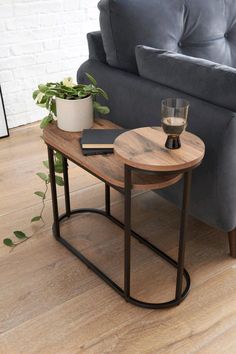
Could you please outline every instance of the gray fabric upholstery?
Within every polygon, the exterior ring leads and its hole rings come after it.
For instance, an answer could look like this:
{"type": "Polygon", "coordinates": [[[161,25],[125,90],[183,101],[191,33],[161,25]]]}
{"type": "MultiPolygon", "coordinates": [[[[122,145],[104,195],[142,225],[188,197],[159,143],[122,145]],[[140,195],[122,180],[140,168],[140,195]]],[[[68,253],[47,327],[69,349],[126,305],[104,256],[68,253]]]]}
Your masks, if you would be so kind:
{"type": "Polygon", "coordinates": [[[145,45],[160,49],[164,49],[196,57],[207,59],[218,63],[236,67],[236,0],[139,0],[102,0],[99,2],[100,16],[100,22],[103,41],[106,54],[107,62],[112,66],[129,71],[137,72],[137,68],[135,58],[135,45],[145,45]]]}
{"type": "Polygon", "coordinates": [[[141,76],[159,83],[208,101],[214,104],[236,111],[236,69],[209,61],[180,54],[143,46],[136,46],[136,56],[139,74],[141,76]]]}
{"type": "MultiPolygon", "coordinates": [[[[95,60],[89,60],[82,65],[78,72],[78,82],[86,81],[85,72],[91,73],[97,80],[99,85],[109,93],[109,104],[111,112],[108,118],[126,128],[134,128],[144,126],[160,125],[161,99],[168,97],[176,97],[181,96],[189,100],[191,105],[190,112],[188,130],[200,136],[206,144],[206,155],[203,164],[193,172],[193,180],[191,206],[190,211],[192,215],[209,224],[225,231],[230,231],[236,227],[236,191],[235,187],[236,173],[235,153],[236,149],[236,116],[233,112],[181,92],[130,73],[110,67],[95,60]]],[[[182,194],[182,185],[179,183],[172,187],[161,190],[160,194],[175,204],[180,205],[182,194]]]]}
{"type": "Polygon", "coordinates": [[[106,63],[106,55],[104,50],[102,38],[101,33],[100,31],[94,31],[96,32],[91,32],[87,34],[88,45],[89,49],[89,57],[90,59],[94,59],[104,63],[106,63]]]}

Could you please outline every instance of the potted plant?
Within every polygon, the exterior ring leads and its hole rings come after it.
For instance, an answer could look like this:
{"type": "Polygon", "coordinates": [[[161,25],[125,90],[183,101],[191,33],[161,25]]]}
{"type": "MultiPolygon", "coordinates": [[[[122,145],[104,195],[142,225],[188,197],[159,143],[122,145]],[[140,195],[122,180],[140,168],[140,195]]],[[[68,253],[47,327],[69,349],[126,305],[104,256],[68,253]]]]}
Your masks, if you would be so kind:
{"type": "MultiPolygon", "coordinates": [[[[41,129],[43,129],[57,118],[59,128],[68,131],[80,131],[86,128],[91,128],[93,121],[93,111],[94,109],[100,113],[105,114],[109,113],[109,108],[100,104],[96,101],[96,97],[100,95],[106,99],[108,99],[106,92],[97,86],[97,82],[91,75],[87,73],[90,84],[74,84],[72,78],[67,78],[58,83],[48,83],[44,85],[39,85],[37,90],[33,91],[33,98],[37,105],[48,110],[48,115],[42,119],[40,126],[41,129]]],[[[40,191],[35,191],[34,194],[41,199],[42,205],[41,209],[37,215],[31,218],[32,223],[40,221],[44,223],[43,213],[45,208],[45,202],[49,184],[50,182],[50,176],[49,171],[47,173],[43,172],[38,172],[37,175],[44,183],[44,189],[40,191]]],[[[13,238],[5,238],[2,243],[9,247],[13,248],[28,240],[36,234],[40,229],[39,230],[30,235],[28,235],[22,231],[13,231],[13,238]]],[[[63,169],[62,157],[60,153],[56,152],[54,154],[54,161],[56,174],[56,184],[59,186],[63,186],[64,182],[62,177],[63,169]]],[[[48,169],[48,161],[43,161],[43,165],[48,169]]]]}
{"type": "Polygon", "coordinates": [[[109,109],[107,106],[103,106],[95,100],[98,95],[108,99],[106,92],[97,86],[97,82],[90,74],[86,73],[86,75],[90,82],[90,84],[77,84],[73,83],[73,79],[69,77],[60,82],[43,84],[39,85],[37,90],[33,91],[33,98],[38,106],[48,109],[49,113],[41,122],[41,128],[45,128],[48,123],[52,122],[54,118],[57,118],[57,123],[59,128],[65,131],[74,132],[79,132],[85,129],[91,128],[93,124],[93,115],[94,109],[100,113],[105,114],[109,113],[109,109]]]}

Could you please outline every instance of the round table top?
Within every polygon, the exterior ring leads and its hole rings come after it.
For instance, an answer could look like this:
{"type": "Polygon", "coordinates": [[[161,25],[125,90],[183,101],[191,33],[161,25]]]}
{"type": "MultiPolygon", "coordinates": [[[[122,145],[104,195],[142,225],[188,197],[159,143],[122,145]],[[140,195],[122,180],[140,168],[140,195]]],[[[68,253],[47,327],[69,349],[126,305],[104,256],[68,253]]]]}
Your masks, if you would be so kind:
{"type": "Polygon", "coordinates": [[[114,143],[114,152],[116,157],[124,163],[135,168],[151,171],[160,171],[164,172],[173,171],[179,171],[193,168],[201,162],[205,153],[205,146],[202,140],[195,135],[185,131],[180,135],[181,144],[181,148],[174,150],[167,149],[165,146],[167,136],[161,127],[145,127],[128,131],[118,136],[114,143]]]}

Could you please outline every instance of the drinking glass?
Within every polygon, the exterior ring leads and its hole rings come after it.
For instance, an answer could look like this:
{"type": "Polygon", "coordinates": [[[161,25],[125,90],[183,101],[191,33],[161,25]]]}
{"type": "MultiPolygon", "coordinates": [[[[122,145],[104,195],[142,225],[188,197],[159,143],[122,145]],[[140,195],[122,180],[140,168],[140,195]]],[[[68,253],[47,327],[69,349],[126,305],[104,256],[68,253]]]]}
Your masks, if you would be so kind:
{"type": "Polygon", "coordinates": [[[166,148],[171,149],[179,149],[181,146],[180,136],[187,126],[187,122],[189,107],[190,106],[188,101],[184,99],[180,98],[168,98],[162,101],[161,115],[162,117],[162,127],[164,131],[167,135],[167,139],[165,145],[166,148]]]}

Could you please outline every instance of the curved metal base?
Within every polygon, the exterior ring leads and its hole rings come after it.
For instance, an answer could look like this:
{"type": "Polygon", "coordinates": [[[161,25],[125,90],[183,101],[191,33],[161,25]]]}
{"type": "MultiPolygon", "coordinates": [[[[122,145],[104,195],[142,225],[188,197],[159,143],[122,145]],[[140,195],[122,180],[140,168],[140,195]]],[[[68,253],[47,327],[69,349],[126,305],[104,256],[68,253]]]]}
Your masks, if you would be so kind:
{"type": "MultiPolygon", "coordinates": [[[[161,303],[154,303],[144,302],[137,299],[129,295],[125,294],[125,291],[120,287],[110,278],[80,252],[61,236],[57,237],[58,233],[57,229],[58,227],[54,222],[53,227],[53,232],[56,239],[58,241],[61,243],[84,263],[89,268],[94,272],[110,286],[122,297],[128,302],[140,307],[152,309],[160,309],[172,307],[180,304],[186,297],[190,289],[190,277],[188,272],[184,268],[183,274],[186,281],[186,285],[184,290],[181,295],[170,301],[161,303]]],[[[76,209],[61,215],[58,219],[58,222],[61,222],[68,218],[72,215],[80,213],[95,213],[104,216],[110,220],[123,229],[125,229],[125,225],[109,213],[102,210],[86,208],[87,209],[76,209]]],[[[178,269],[178,264],[177,262],[151,243],[135,232],[136,231],[131,230],[131,235],[138,241],[143,244],[170,264],[175,268],[178,269]]]]}

